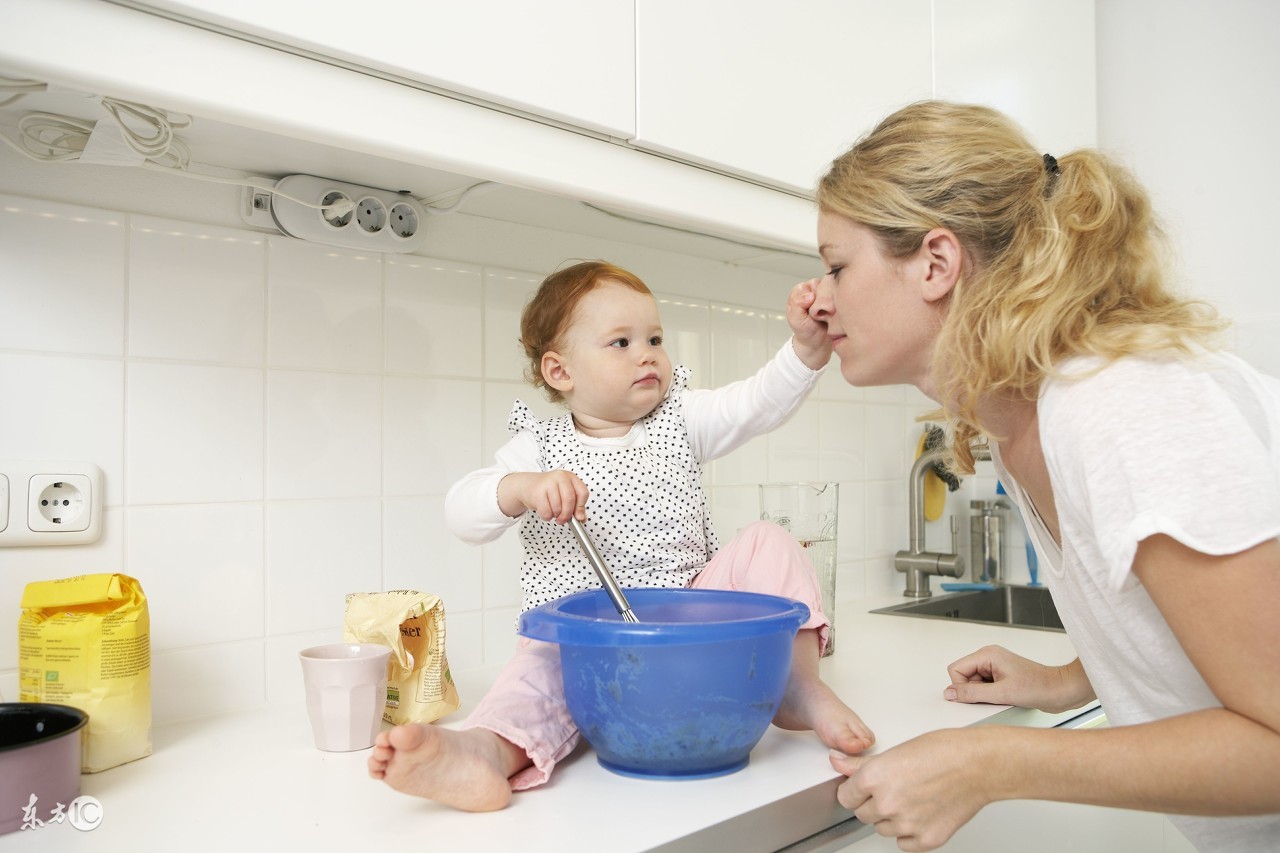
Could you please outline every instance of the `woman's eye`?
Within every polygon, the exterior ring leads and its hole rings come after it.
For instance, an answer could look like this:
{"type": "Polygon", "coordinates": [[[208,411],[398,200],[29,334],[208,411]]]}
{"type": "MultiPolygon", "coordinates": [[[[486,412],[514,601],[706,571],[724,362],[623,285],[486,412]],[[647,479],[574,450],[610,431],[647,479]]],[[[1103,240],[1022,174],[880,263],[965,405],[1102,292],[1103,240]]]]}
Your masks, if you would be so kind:
{"type": "Polygon", "coordinates": [[[833,266],[828,269],[825,275],[835,278],[838,278],[840,272],[843,270],[844,266],[833,266]]]}

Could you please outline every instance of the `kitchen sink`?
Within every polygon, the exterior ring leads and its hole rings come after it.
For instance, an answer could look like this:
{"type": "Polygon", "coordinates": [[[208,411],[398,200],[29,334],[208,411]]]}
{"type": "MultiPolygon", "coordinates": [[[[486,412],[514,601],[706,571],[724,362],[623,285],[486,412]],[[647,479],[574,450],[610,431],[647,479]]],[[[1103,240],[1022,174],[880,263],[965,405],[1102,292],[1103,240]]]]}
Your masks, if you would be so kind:
{"type": "Polygon", "coordinates": [[[1065,630],[1047,588],[1042,586],[1003,585],[989,590],[959,591],[870,611],[874,613],[937,619],[952,619],[965,622],[1006,625],[1014,627],[1061,631],[1065,630]]]}

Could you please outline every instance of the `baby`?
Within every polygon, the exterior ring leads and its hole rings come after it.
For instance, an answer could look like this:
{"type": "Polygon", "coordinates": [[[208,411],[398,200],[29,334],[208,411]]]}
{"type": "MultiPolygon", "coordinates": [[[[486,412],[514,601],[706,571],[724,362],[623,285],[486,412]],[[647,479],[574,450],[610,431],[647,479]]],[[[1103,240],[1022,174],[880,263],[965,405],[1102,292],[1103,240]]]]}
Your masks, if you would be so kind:
{"type": "MultiPolygon", "coordinates": [[[[755,376],[714,390],[687,389],[688,369],[673,367],[665,350],[658,306],[647,286],[633,274],[606,262],[579,263],[549,276],[522,313],[521,340],[530,362],[530,379],[569,414],[539,421],[518,400],[508,422],[515,436],[497,452],[495,464],[469,474],[452,487],[446,499],[447,522],[458,537],[475,544],[491,541],[518,522],[525,558],[521,573],[525,609],[600,584],[566,524],[572,516],[584,522],[621,587],[736,589],[784,596],[807,603],[812,615],[795,637],[789,681],[773,724],[786,729],[815,731],[824,744],[846,754],[860,753],[874,743],[874,735],[819,677],[818,663],[829,630],[812,565],[788,532],[768,522],[753,522],[724,547],[718,546],[701,483],[701,465],[784,423],[806,397],[832,353],[824,328],[808,317],[815,281],[801,283],[791,291],[785,311],[794,337],[755,376]]],[[[370,775],[403,792],[471,811],[499,810],[509,803],[512,792],[541,785],[581,739],[565,704],[557,646],[520,637],[515,655],[459,730],[411,723],[379,734],[368,764],[370,775]]]]}

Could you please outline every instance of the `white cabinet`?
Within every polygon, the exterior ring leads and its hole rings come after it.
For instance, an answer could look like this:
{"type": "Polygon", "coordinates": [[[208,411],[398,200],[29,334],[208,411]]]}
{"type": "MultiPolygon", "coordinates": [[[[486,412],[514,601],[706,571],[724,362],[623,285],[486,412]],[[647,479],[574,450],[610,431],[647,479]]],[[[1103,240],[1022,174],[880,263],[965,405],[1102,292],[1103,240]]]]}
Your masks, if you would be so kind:
{"type": "Polygon", "coordinates": [[[891,111],[914,100],[932,97],[988,103],[1019,119],[1037,145],[1057,153],[1096,143],[1095,0],[1063,0],[1050,8],[1023,0],[810,0],[791,4],[713,0],[564,0],[475,0],[471,2],[368,0],[357,7],[347,0],[133,0],[131,4],[307,56],[604,135],[616,142],[807,196],[831,160],[891,111]]]}
{"type": "Polygon", "coordinates": [[[937,98],[988,104],[1015,118],[1041,150],[1059,156],[1079,147],[1093,147],[1097,142],[1095,0],[1060,0],[1052,4],[1028,3],[1023,0],[935,0],[934,43],[937,98]]]}
{"type": "MultiPolygon", "coordinates": [[[[724,258],[761,255],[760,245],[813,254],[813,206],[805,199],[654,155],[612,140],[347,68],[215,28],[195,26],[137,8],[99,0],[5,0],[0,37],[0,71],[80,91],[100,93],[192,115],[197,125],[190,133],[208,131],[225,156],[210,160],[207,148],[195,147],[192,158],[199,163],[277,175],[306,172],[351,182],[424,192],[416,174],[443,172],[456,177],[456,186],[477,179],[583,201],[636,217],[723,236],[749,245],[721,251],[724,258]],[[316,155],[293,160],[294,142],[316,155]],[[259,164],[244,163],[245,153],[259,164]]],[[[594,34],[571,47],[577,75],[594,78],[608,77],[608,35],[594,34]]]]}
{"type": "Polygon", "coordinates": [[[931,0],[808,0],[790,4],[711,0],[637,0],[636,15],[636,146],[803,192],[810,191],[831,160],[894,108],[932,94],[931,0]]]}
{"type": "MultiPolygon", "coordinates": [[[[989,805],[957,832],[940,850],[949,853],[1082,853],[1194,853],[1194,849],[1162,814],[1070,804],[1032,801],[1010,801],[989,805]]],[[[860,840],[843,849],[847,853],[898,853],[897,841],[877,835],[860,840]]]]}
{"type": "Polygon", "coordinates": [[[361,0],[271,0],[137,0],[133,5],[149,7],[340,62],[421,83],[624,138],[634,131],[634,13],[632,0],[539,0],[535,3],[504,0],[361,0]]]}
{"type": "Polygon", "coordinates": [[[1062,0],[1051,9],[1019,0],[809,0],[790,4],[735,0],[413,0],[157,0],[6,0],[5,26],[0,29],[0,68],[67,87],[148,103],[258,133],[272,133],[342,152],[545,192],[747,243],[812,254],[814,213],[808,194],[830,162],[885,115],[907,102],[932,96],[988,102],[1014,115],[1046,151],[1061,153],[1096,139],[1093,0],[1062,0]]]}
{"type": "Polygon", "coordinates": [[[636,27],[636,146],[785,188],[809,192],[828,163],[889,112],[912,101],[931,97],[989,104],[1015,117],[1044,150],[1061,153],[1097,142],[1094,0],[1065,0],[1050,7],[1021,0],[907,0],[887,4],[876,0],[809,0],[794,4],[743,3],[738,0],[639,0],[636,27]]]}

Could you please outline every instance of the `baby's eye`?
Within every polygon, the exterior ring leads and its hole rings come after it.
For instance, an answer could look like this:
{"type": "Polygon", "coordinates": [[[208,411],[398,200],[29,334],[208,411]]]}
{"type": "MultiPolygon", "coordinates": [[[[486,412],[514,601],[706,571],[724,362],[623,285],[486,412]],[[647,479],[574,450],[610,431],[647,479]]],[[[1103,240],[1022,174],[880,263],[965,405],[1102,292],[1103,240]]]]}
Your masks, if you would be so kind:
{"type": "Polygon", "coordinates": [[[654,335],[649,340],[649,345],[655,347],[660,347],[663,343],[663,337],[660,335],[654,335]]]}
{"type": "Polygon", "coordinates": [[[629,340],[626,338],[620,338],[610,342],[609,346],[614,347],[623,348],[627,348],[629,345],[629,340]]]}

